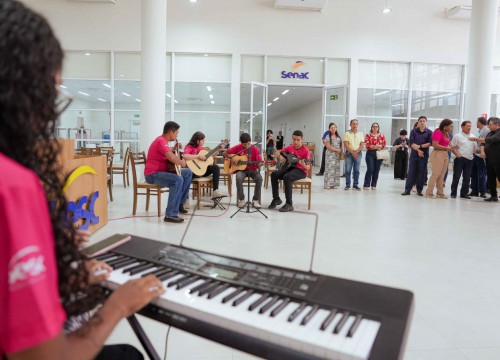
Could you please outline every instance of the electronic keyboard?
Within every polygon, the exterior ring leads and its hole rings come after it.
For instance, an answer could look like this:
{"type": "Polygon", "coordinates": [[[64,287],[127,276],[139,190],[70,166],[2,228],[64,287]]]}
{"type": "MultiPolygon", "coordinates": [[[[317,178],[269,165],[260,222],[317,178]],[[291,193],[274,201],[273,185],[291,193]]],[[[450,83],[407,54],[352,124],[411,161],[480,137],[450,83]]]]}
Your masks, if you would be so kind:
{"type": "Polygon", "coordinates": [[[139,312],[139,314],[228,346],[267,359],[364,359],[381,360],[402,359],[413,307],[413,294],[408,291],[300,271],[213,254],[134,236],[131,241],[95,258],[107,262],[113,269],[105,285],[111,290],[131,279],[154,274],[165,284],[166,292],[139,312]]]}

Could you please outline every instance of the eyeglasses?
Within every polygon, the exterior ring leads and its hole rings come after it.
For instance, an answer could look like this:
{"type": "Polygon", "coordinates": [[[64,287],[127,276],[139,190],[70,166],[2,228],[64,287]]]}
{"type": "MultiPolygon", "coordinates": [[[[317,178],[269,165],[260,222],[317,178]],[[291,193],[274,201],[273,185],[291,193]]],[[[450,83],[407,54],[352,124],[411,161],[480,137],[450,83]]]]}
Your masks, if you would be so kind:
{"type": "Polygon", "coordinates": [[[71,103],[73,99],[73,96],[63,89],[58,86],[57,89],[57,93],[58,91],[57,97],[55,101],[55,112],[57,117],[59,117],[68,107],[71,103]]]}

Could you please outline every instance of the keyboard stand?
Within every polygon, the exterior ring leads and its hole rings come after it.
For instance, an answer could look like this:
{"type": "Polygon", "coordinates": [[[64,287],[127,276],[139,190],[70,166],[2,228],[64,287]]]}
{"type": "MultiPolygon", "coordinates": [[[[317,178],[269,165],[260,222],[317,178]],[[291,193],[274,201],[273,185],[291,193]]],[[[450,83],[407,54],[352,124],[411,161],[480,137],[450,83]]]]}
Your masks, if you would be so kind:
{"type": "Polygon", "coordinates": [[[136,315],[130,315],[127,319],[131,327],[147,354],[150,360],[156,360],[162,360],[161,359],[156,351],[150,341],[139,322],[135,316],[136,315]]]}

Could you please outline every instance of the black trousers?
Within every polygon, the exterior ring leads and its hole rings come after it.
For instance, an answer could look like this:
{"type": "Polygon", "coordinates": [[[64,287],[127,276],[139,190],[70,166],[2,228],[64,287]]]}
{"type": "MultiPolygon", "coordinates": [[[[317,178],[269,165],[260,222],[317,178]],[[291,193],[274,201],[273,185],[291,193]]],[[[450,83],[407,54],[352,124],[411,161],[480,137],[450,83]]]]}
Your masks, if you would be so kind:
{"type": "Polygon", "coordinates": [[[321,164],[319,173],[323,174],[325,170],[325,163],[326,151],[327,149],[325,145],[323,148],[322,155],[321,164]]]}
{"type": "Polygon", "coordinates": [[[138,351],[135,347],[125,344],[120,344],[118,345],[110,345],[104,346],[100,353],[96,356],[95,360],[144,360],[142,353],[138,351]]]}
{"type": "Polygon", "coordinates": [[[301,170],[292,166],[290,169],[283,168],[272,173],[271,176],[271,180],[273,199],[279,199],[279,184],[278,180],[283,180],[284,184],[286,203],[292,205],[292,182],[306,177],[306,174],[301,170]]]}
{"type": "Polygon", "coordinates": [[[394,178],[397,179],[405,180],[407,176],[408,166],[408,151],[400,150],[398,149],[395,154],[394,167],[394,178]]]}
{"type": "Polygon", "coordinates": [[[193,172],[193,178],[197,178],[209,176],[209,175],[213,174],[213,190],[218,190],[219,185],[220,173],[220,169],[218,165],[214,164],[207,167],[207,170],[204,175],[200,176],[196,175],[193,172]]]}
{"type": "Polygon", "coordinates": [[[500,182],[500,159],[497,160],[488,158],[486,159],[487,177],[487,182],[488,188],[490,191],[490,195],[493,197],[498,197],[496,184],[497,178],[498,178],[500,182]]]}
{"type": "Polygon", "coordinates": [[[462,184],[460,192],[460,196],[464,197],[468,194],[473,161],[462,157],[458,158],[458,157],[454,159],[453,172],[453,178],[451,186],[451,195],[457,195],[458,184],[461,176],[463,174],[462,184]]]}

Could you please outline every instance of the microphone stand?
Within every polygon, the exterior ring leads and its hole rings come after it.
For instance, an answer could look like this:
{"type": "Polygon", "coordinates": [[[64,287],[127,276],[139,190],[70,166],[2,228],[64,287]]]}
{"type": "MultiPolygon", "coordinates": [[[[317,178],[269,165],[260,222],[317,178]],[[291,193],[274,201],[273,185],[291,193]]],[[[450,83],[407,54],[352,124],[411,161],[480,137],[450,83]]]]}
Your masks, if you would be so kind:
{"type": "MultiPolygon", "coordinates": [[[[268,218],[261,210],[255,207],[250,199],[250,170],[249,168],[246,172],[247,184],[247,200],[244,206],[240,208],[234,213],[229,217],[232,218],[246,207],[246,209],[245,213],[251,213],[258,212],[263,215],[266,219],[268,218]],[[250,211],[250,205],[254,210],[250,211]]],[[[246,151],[248,160],[250,163],[251,154],[251,150],[252,148],[255,144],[249,147],[246,151]]],[[[255,143],[259,145],[260,142],[255,143]]],[[[238,198],[237,201],[239,200],[238,198]]]]}

